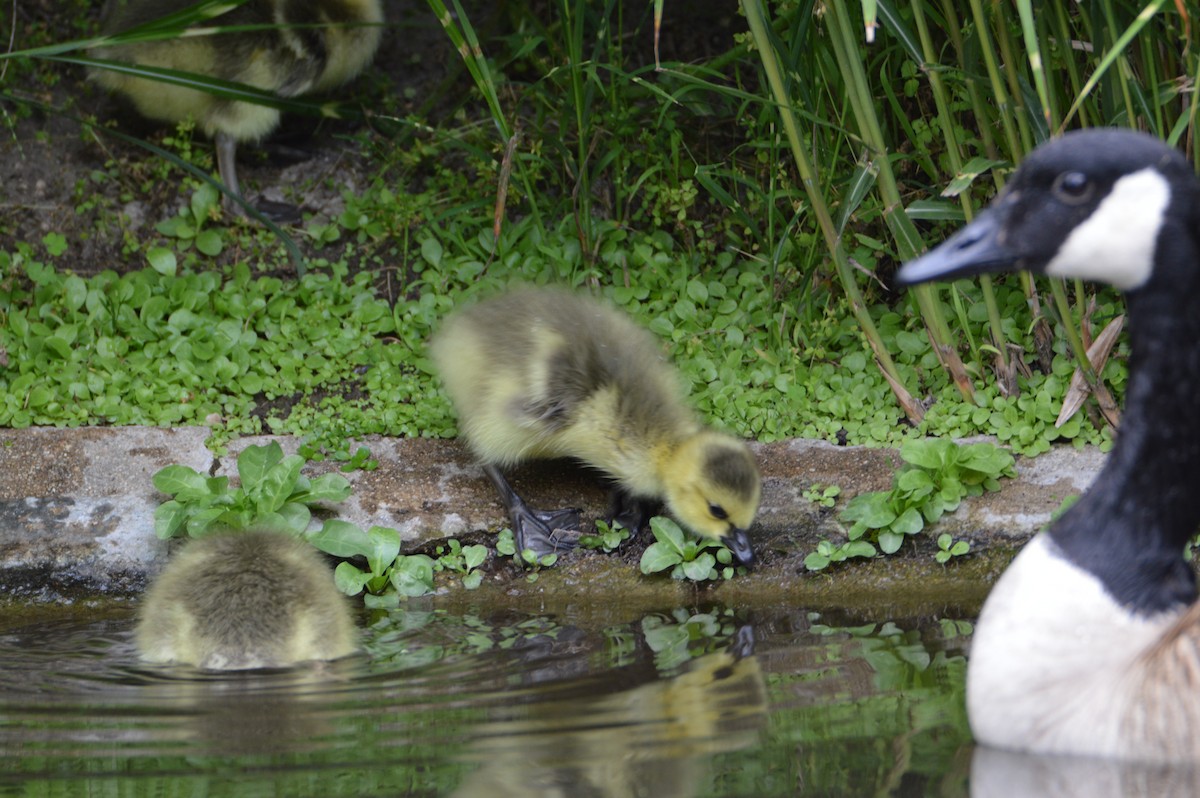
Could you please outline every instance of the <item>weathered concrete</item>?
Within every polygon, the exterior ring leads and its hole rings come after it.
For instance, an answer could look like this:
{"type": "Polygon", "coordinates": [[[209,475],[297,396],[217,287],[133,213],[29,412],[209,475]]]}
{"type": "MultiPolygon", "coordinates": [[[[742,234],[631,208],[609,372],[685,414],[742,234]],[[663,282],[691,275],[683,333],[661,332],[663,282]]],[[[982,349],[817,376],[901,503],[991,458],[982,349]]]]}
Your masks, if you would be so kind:
{"type": "MultiPolygon", "coordinates": [[[[202,428],[0,429],[0,595],[52,598],[67,590],[95,593],[132,593],[159,568],[169,547],[153,535],[153,509],[165,498],[155,491],[150,477],[162,467],[176,462],[210,474],[236,476],[236,455],[248,445],[265,443],[272,438],[247,438],[231,443],[228,454],[217,458],[203,445],[208,431],[202,428]]],[[[380,464],[376,470],[348,473],[354,491],[350,500],[328,512],[365,528],[378,524],[399,529],[411,547],[428,540],[506,526],[506,520],[488,480],[457,441],[417,439],[371,439],[364,441],[380,464]]],[[[899,462],[894,451],[799,440],[755,446],[764,476],[763,502],[753,535],[763,560],[762,577],[775,581],[795,579],[797,558],[812,550],[818,540],[841,535],[835,513],[803,499],[803,492],[814,484],[842,486],[839,508],[858,491],[886,489],[899,462]]],[[[959,512],[944,519],[937,529],[970,539],[977,550],[1020,543],[1041,528],[1066,496],[1083,490],[1104,460],[1100,452],[1063,447],[1033,460],[1020,460],[1017,480],[1006,481],[1002,491],[967,500],[959,512]]],[[[542,463],[515,470],[512,482],[533,505],[543,507],[580,506],[586,517],[601,517],[606,507],[605,491],[594,475],[569,463],[542,463]]],[[[336,462],[309,465],[310,476],[337,468],[336,462]]],[[[296,451],[298,440],[278,438],[286,451],[296,451]]]]}

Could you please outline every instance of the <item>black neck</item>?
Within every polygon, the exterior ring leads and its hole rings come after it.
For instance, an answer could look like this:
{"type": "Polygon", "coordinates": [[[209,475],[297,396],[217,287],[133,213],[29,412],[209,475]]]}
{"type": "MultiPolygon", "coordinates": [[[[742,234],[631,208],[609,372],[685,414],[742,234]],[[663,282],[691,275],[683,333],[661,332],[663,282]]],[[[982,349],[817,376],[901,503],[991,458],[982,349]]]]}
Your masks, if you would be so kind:
{"type": "Polygon", "coordinates": [[[1115,446],[1105,466],[1085,496],[1049,532],[1069,559],[1097,576],[1112,596],[1131,610],[1149,614],[1192,602],[1196,597],[1195,577],[1182,556],[1185,543],[1196,533],[1200,518],[1200,308],[1192,306],[1200,297],[1200,259],[1189,218],[1176,218],[1167,222],[1160,234],[1154,274],[1146,286],[1127,295],[1131,351],[1125,409],[1115,446]]]}

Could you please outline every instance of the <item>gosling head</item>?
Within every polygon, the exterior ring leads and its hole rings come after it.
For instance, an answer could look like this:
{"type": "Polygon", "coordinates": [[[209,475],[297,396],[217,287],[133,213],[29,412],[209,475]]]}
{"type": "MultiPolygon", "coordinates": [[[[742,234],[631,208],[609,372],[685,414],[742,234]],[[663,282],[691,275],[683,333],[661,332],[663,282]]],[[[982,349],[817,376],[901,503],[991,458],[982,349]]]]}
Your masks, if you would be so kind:
{"type": "Polygon", "coordinates": [[[757,512],[761,491],[759,474],[754,458],[744,443],[730,436],[704,430],[681,445],[676,452],[664,477],[666,506],[676,518],[698,535],[720,540],[729,547],[741,565],[753,564],[754,556],[747,531],[757,512]]]}

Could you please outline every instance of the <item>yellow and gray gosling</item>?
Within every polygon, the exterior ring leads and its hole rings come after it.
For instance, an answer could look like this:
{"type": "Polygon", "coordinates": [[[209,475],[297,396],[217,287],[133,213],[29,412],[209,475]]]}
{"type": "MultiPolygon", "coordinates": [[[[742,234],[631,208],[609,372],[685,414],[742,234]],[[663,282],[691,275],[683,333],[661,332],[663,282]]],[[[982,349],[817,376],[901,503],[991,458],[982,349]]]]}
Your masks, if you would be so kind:
{"type": "MultiPolygon", "coordinates": [[[[380,41],[383,17],[380,0],[251,0],[203,23],[212,26],[273,25],[277,28],[157,40],[98,48],[91,53],[99,58],[191,72],[248,85],[286,97],[329,90],[355,77],[372,59],[380,41]]],[[[201,130],[215,141],[220,177],[231,192],[241,196],[234,160],[237,143],[258,141],[280,125],[280,110],[269,106],[224,99],[207,92],[94,67],[90,76],[105,88],[128,97],[141,114],[149,118],[174,123],[192,118],[201,130]]],[[[101,28],[104,35],[114,35],[190,7],[195,0],[107,0],[101,28]]],[[[226,199],[226,209],[240,213],[240,207],[226,199]]]]}
{"type": "Polygon", "coordinates": [[[288,533],[267,531],[229,531],[191,540],[171,561],[143,598],[134,639],[141,659],[150,663],[190,665],[204,669],[233,670],[290,666],[304,661],[336,659],[356,652],[358,635],[350,605],[334,584],[333,574],[312,545],[288,533]]]}
{"type": "Polygon", "coordinates": [[[1084,497],[1022,550],[988,596],[974,634],[967,676],[968,716],[976,738],[985,745],[1009,749],[1157,761],[1200,761],[1200,615],[1195,578],[1182,553],[1200,521],[1200,419],[1197,415],[1200,375],[1200,187],[1189,161],[1155,138],[1130,131],[1093,130],[1067,134],[1033,151],[992,206],[944,244],[901,269],[897,279],[905,285],[990,271],[1028,270],[1049,275],[1105,281],[1125,291],[1130,327],[1130,354],[1125,413],[1115,445],[1104,468],[1084,497]]]}
{"type": "Polygon", "coordinates": [[[512,519],[518,546],[543,554],[565,547],[551,536],[554,529],[579,525],[578,511],[538,512],[530,509],[505,481],[500,469],[533,459],[572,457],[601,471],[615,482],[612,517],[635,532],[643,528],[661,503],[695,534],[724,541],[742,563],[750,564],[754,556],[746,530],[755,517],[760,497],[760,479],[753,456],[742,441],[704,427],[687,404],[679,376],[665,358],[658,339],[607,304],[562,289],[526,287],[485,301],[452,315],[430,345],[433,359],[459,416],[459,428],[499,492],[512,519]]]}

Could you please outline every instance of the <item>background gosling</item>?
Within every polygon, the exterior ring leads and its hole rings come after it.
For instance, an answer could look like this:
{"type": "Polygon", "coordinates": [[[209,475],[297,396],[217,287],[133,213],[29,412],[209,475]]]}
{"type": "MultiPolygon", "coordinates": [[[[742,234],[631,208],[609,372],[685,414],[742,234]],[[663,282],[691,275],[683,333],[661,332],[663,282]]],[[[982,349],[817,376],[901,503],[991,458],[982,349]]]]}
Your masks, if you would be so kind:
{"type": "Polygon", "coordinates": [[[530,509],[511,488],[499,470],[530,459],[571,457],[598,469],[615,481],[612,517],[637,533],[664,501],[671,514],[698,535],[724,540],[741,563],[750,564],[754,557],[746,530],[755,517],[760,497],[760,477],[753,457],[742,440],[705,428],[687,405],[679,376],[664,357],[658,340],[623,314],[601,302],[561,289],[528,287],[484,301],[450,317],[431,343],[431,354],[459,417],[460,429],[500,493],[513,522],[517,545],[544,554],[565,546],[551,537],[552,530],[578,524],[578,511],[538,512],[530,509]]]}
{"type": "MultiPolygon", "coordinates": [[[[250,85],[286,97],[328,90],[353,78],[370,62],[379,44],[383,17],[380,0],[315,0],[301,3],[284,0],[251,0],[203,24],[215,26],[277,25],[275,28],[148,41],[99,48],[93,51],[95,57],[202,74],[223,80],[250,85]]],[[[90,76],[105,88],[128,97],[142,115],[152,119],[174,123],[191,118],[215,142],[220,177],[232,194],[241,194],[236,173],[235,152],[238,142],[259,140],[279,126],[280,112],[277,108],[221,98],[207,92],[93,67],[90,76]]],[[[108,0],[102,18],[102,34],[111,36],[190,7],[195,0],[108,0]]],[[[226,209],[240,214],[240,207],[226,196],[226,209]]]]}
{"type": "Polygon", "coordinates": [[[282,531],[223,532],[192,540],[175,556],[144,596],[135,633],[136,646],[143,661],[161,664],[184,664],[206,669],[229,670],[290,666],[303,661],[336,659],[357,650],[357,632],[349,603],[336,587],[331,572],[311,544],[282,531]]]}

